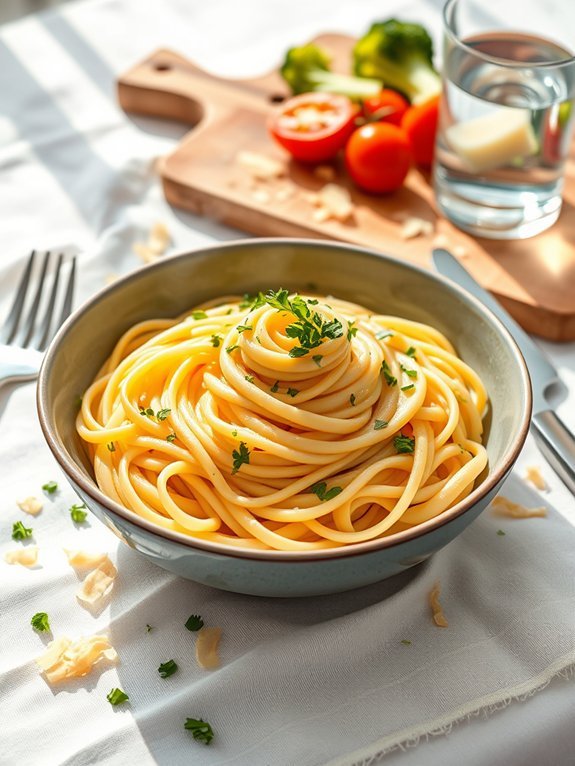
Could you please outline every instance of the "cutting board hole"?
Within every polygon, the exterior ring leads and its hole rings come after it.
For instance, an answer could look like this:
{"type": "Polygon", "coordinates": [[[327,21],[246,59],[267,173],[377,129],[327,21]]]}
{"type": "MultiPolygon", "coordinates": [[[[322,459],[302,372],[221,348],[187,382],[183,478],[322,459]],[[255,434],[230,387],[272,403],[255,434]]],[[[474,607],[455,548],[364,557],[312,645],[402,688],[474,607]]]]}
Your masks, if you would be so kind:
{"type": "Polygon", "coordinates": [[[169,71],[173,68],[170,64],[157,62],[159,63],[153,63],[153,67],[156,71],[161,72],[165,72],[169,71]]]}

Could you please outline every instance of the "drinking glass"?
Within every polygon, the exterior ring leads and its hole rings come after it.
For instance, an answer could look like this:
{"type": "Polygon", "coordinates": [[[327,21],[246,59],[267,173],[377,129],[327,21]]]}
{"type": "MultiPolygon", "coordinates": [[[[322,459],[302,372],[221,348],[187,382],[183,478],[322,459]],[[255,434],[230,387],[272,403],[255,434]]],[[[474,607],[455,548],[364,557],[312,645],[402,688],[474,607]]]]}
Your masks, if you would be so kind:
{"type": "Polygon", "coordinates": [[[443,86],[434,170],[434,183],[437,202],[443,213],[457,226],[477,236],[504,239],[525,238],[545,230],[555,222],[560,213],[565,164],[574,121],[575,59],[568,46],[568,40],[560,39],[562,18],[548,19],[542,5],[526,0],[520,4],[509,0],[449,0],[444,8],[443,86]]]}

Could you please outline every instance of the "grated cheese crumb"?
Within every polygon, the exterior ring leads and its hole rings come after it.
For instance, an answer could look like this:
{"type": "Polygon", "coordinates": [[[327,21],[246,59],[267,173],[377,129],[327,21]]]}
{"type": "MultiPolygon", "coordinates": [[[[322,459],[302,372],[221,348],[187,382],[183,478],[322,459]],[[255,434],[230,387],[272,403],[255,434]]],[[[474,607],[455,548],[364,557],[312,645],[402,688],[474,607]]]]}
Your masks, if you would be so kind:
{"type": "Polygon", "coordinates": [[[137,241],[133,246],[133,250],[136,255],[138,255],[145,264],[153,263],[159,259],[159,255],[155,253],[146,245],[137,241]]]}
{"type": "Polygon", "coordinates": [[[57,683],[72,678],[78,678],[87,675],[94,667],[104,660],[111,662],[116,662],[118,657],[108,638],[102,635],[98,635],[87,638],[81,638],[74,641],[66,636],[56,639],[49,644],[45,653],[36,659],[36,662],[45,676],[49,683],[57,683]]]}
{"type": "Polygon", "coordinates": [[[443,613],[439,600],[440,588],[439,583],[436,583],[431,591],[429,595],[429,600],[432,611],[433,619],[435,623],[438,627],[448,627],[448,623],[443,613]]]}
{"type": "Polygon", "coordinates": [[[21,501],[17,501],[18,507],[23,511],[31,515],[35,516],[42,510],[43,506],[42,502],[33,496],[30,496],[21,501]]]}
{"type": "Polygon", "coordinates": [[[460,245],[457,245],[453,247],[453,253],[455,257],[463,259],[467,257],[468,257],[469,254],[467,250],[464,246],[460,245]]]}
{"type": "Polygon", "coordinates": [[[267,190],[261,189],[255,189],[252,193],[252,199],[256,202],[264,205],[269,203],[271,199],[271,194],[267,190]]]}
{"type": "Polygon", "coordinates": [[[81,550],[74,550],[63,548],[64,551],[68,559],[68,562],[72,567],[80,569],[93,569],[97,567],[107,558],[108,558],[106,553],[98,552],[92,552],[81,550]]]}
{"type": "Polygon", "coordinates": [[[345,188],[333,183],[327,183],[315,196],[314,203],[319,209],[312,214],[315,221],[322,222],[331,218],[341,222],[347,221],[353,214],[354,208],[349,191],[345,188]]]}
{"type": "Polygon", "coordinates": [[[440,234],[442,233],[436,235],[432,241],[432,246],[435,248],[442,248],[446,249],[450,247],[450,241],[448,237],[444,234],[440,234]]]}
{"type": "Polygon", "coordinates": [[[78,600],[82,603],[92,607],[98,607],[109,593],[111,592],[117,572],[115,567],[107,555],[101,564],[87,576],[77,594],[78,600]]]}
{"type": "Polygon", "coordinates": [[[27,567],[32,567],[37,564],[38,554],[38,546],[27,546],[22,548],[5,552],[4,560],[9,564],[20,564],[27,567]]]}
{"type": "Polygon", "coordinates": [[[537,489],[542,490],[547,490],[547,485],[539,467],[537,466],[529,466],[526,468],[525,479],[533,484],[537,489]]]}
{"type": "Polygon", "coordinates": [[[167,227],[163,222],[156,222],[153,226],[148,239],[147,246],[152,252],[158,255],[164,254],[171,241],[171,237],[167,227]]]}
{"type": "Polygon", "coordinates": [[[503,496],[499,495],[491,502],[493,510],[499,515],[514,518],[526,518],[547,517],[547,510],[544,506],[532,508],[528,508],[520,504],[514,502],[503,496]]]}
{"type": "Polygon", "coordinates": [[[247,170],[254,179],[265,181],[281,177],[285,174],[285,165],[278,160],[259,153],[247,151],[240,151],[236,157],[236,162],[247,170]]]}
{"type": "Polygon", "coordinates": [[[434,228],[432,223],[423,219],[415,217],[409,217],[404,220],[400,233],[401,238],[405,240],[417,237],[421,235],[428,235],[432,234],[434,228]]]}
{"type": "Polygon", "coordinates": [[[206,669],[213,669],[219,667],[220,663],[218,648],[222,632],[220,627],[202,627],[198,633],[196,644],[196,658],[199,665],[206,669]]]}

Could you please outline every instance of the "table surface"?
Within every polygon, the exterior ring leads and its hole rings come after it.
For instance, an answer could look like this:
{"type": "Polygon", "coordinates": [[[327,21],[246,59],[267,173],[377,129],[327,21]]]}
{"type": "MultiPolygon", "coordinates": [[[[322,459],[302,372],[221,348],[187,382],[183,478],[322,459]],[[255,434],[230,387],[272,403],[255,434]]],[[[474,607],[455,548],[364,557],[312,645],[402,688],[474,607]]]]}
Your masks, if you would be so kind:
{"type": "MultiPolygon", "coordinates": [[[[72,244],[88,255],[82,265],[78,300],[83,300],[102,286],[102,275],[125,273],[142,265],[129,246],[160,219],[168,225],[176,250],[185,250],[212,241],[233,239],[244,235],[200,217],[170,209],[163,200],[160,186],[153,172],[153,159],[169,151],[186,131],[180,126],[126,116],[115,105],[114,77],[158,46],[172,47],[220,75],[253,76],[274,66],[286,48],[326,30],[357,34],[382,13],[381,4],[374,0],[336,5],[326,0],[274,0],[269,2],[212,0],[208,3],[167,0],[160,4],[125,0],[96,0],[71,5],[0,28],[0,173],[0,210],[11,213],[0,217],[2,253],[0,266],[6,285],[14,285],[25,254],[33,248],[72,244]],[[42,110],[46,121],[40,126],[34,124],[34,94],[50,93],[50,108],[42,110]],[[88,159],[92,172],[89,178],[77,172],[88,159]],[[138,16],[137,34],[130,34],[131,21],[138,16]]],[[[541,692],[522,702],[516,702],[488,718],[473,718],[453,727],[449,735],[422,740],[417,747],[388,755],[384,762],[401,766],[420,764],[559,764],[573,763],[575,695],[573,685],[556,678],[541,692]]],[[[571,429],[575,431],[575,344],[541,343],[559,369],[564,386],[553,394],[552,404],[571,429]]],[[[44,452],[32,405],[32,384],[0,390],[0,435],[16,417],[22,418],[22,431],[44,452]]],[[[386,6],[385,13],[423,20],[439,40],[441,0],[416,0],[386,6]]],[[[575,28],[575,5],[561,0],[541,0],[538,11],[559,28],[575,28]]],[[[575,524],[574,498],[548,469],[548,502],[575,524]]],[[[2,504],[8,509],[25,478],[0,474],[2,504]]],[[[543,462],[530,437],[517,466],[543,462]]],[[[7,306],[8,291],[0,286],[0,311],[7,306]]],[[[10,447],[0,439],[0,466],[10,447]]],[[[0,763],[11,763],[5,753],[0,755],[0,763]]],[[[101,762],[121,763],[103,756],[101,762]]]]}

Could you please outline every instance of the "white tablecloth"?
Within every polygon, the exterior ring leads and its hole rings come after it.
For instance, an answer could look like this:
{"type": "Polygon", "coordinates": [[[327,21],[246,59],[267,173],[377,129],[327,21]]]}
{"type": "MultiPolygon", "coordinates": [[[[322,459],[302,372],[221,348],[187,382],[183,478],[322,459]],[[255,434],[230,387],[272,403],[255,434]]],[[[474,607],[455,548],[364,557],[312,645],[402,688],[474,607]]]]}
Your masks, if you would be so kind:
{"type": "MultiPolygon", "coordinates": [[[[383,761],[400,766],[420,764],[569,764],[575,761],[575,694],[566,657],[574,650],[569,624],[574,563],[569,548],[575,516],[574,499],[546,466],[543,470],[550,489],[542,498],[551,508],[551,523],[533,532],[535,522],[498,522],[486,514],[427,568],[408,575],[399,583],[383,583],[353,594],[291,604],[232,596],[178,580],[137,558],[93,519],[84,530],[72,526],[66,509],[75,501],[43,441],[36,421],[33,383],[0,391],[0,472],[3,550],[14,547],[9,539],[12,522],[23,517],[15,502],[28,494],[42,495],[41,484],[55,477],[61,489],[36,520],[31,519],[42,553],[42,569],[29,571],[0,563],[0,614],[1,764],[140,764],[220,763],[265,764],[374,763],[379,754],[401,742],[383,761]],[[386,621],[414,605],[436,575],[453,584],[483,545],[486,557],[501,562],[493,548],[504,543],[523,554],[534,570],[548,566],[558,599],[538,597],[549,616],[566,615],[564,637],[550,624],[549,647],[542,646],[525,693],[552,681],[536,694],[512,693],[524,701],[485,701],[478,716],[462,707],[458,724],[422,727],[422,735],[383,737],[387,730],[377,724],[400,706],[402,689],[418,690],[432,711],[438,685],[410,679],[389,695],[387,716],[379,699],[370,738],[358,742],[353,724],[364,726],[367,688],[354,690],[353,702],[340,707],[333,732],[321,709],[293,717],[300,682],[302,709],[310,680],[297,666],[290,677],[273,676],[274,658],[301,640],[303,648],[349,637],[351,614],[363,631],[357,672],[389,657],[398,664],[397,646],[410,625],[409,619],[391,629],[386,621]],[[31,614],[49,610],[54,635],[108,632],[121,655],[121,666],[50,692],[31,660],[41,652],[43,641],[28,625],[31,614]],[[95,617],[80,608],[73,597],[78,584],[60,550],[80,543],[110,551],[122,575],[110,607],[95,617]],[[224,628],[222,673],[207,678],[183,665],[168,694],[155,669],[161,661],[193,654],[192,635],[181,629],[181,621],[195,611],[224,628]],[[181,744],[182,711],[195,715],[199,706],[216,727],[221,750],[181,744]],[[269,676],[270,696],[250,697],[251,653],[269,676]],[[275,722],[273,736],[236,731],[244,707],[245,717],[275,722]],[[111,686],[130,686],[131,706],[113,710],[104,699],[111,686]],[[377,630],[389,641],[389,654],[370,654],[370,640],[377,630]],[[349,746],[334,748],[329,736],[338,740],[349,725],[349,746]],[[506,537],[494,535],[504,525],[506,537]]],[[[222,75],[253,76],[276,64],[287,47],[327,29],[358,34],[373,20],[393,14],[423,21],[439,40],[439,1],[382,4],[371,0],[338,5],[326,0],[255,2],[165,0],[162,4],[123,0],[94,0],[10,25],[0,31],[0,230],[2,234],[0,310],[3,314],[28,250],[72,243],[82,251],[78,301],[88,297],[107,277],[142,266],[130,248],[159,219],[168,224],[175,251],[242,235],[208,220],[168,208],[153,170],[154,158],[170,150],[186,128],[124,115],[115,102],[114,77],[158,46],[171,47],[222,75]]],[[[542,343],[557,365],[567,390],[558,403],[559,414],[575,430],[575,345],[542,343]]],[[[516,498],[529,491],[520,480],[526,465],[545,463],[529,439],[508,490],[516,498]]],[[[558,25],[575,25],[575,8],[556,0],[541,5],[538,12],[558,25]]],[[[308,690],[338,681],[328,659],[316,658],[315,670],[323,668],[308,690]]],[[[460,624],[480,613],[472,604],[462,605],[460,624]]],[[[521,642],[509,646],[510,667],[521,653],[521,642]]],[[[480,689],[480,679],[470,676],[459,685],[480,689]]],[[[525,598],[519,575],[512,584],[518,598],[525,598]]],[[[531,492],[526,499],[534,505],[540,499],[531,492]]]]}

